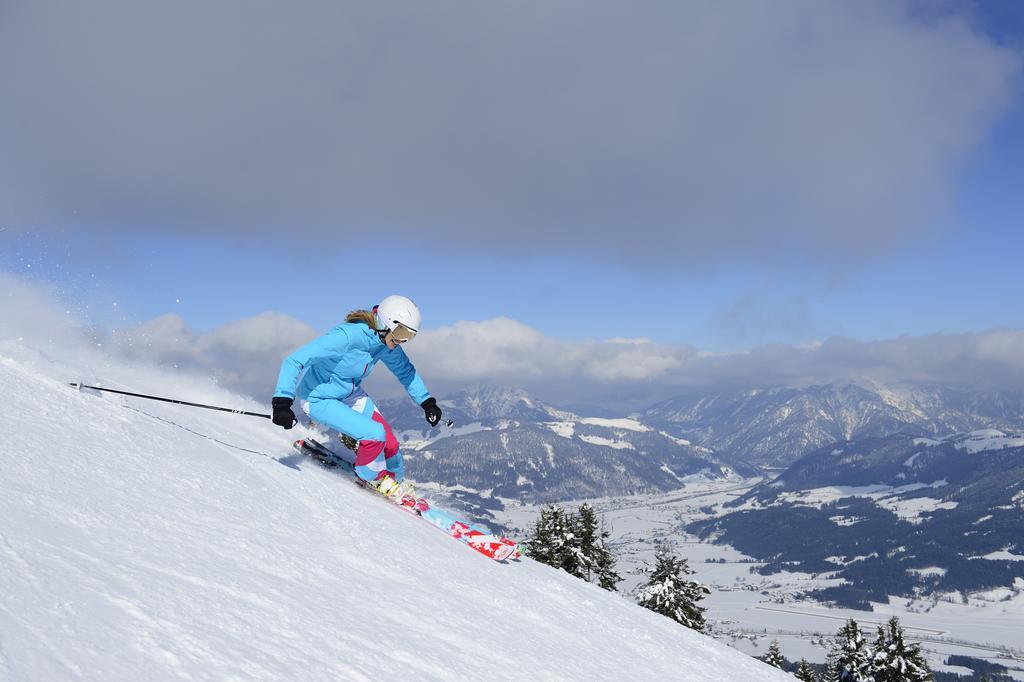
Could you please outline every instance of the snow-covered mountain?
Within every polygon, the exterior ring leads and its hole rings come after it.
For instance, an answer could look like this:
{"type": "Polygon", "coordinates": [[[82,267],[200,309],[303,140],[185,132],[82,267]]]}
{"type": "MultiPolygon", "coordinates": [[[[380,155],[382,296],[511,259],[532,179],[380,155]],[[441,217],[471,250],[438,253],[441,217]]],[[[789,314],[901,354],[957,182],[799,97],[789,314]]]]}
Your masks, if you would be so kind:
{"type": "Polygon", "coordinates": [[[93,679],[591,679],[786,680],[789,676],[608,592],[527,559],[498,565],[295,454],[289,444],[303,429],[286,432],[261,419],[75,391],[65,382],[102,380],[105,385],[254,410],[263,408],[202,380],[170,371],[110,364],[101,356],[48,344],[35,349],[0,338],[0,391],[7,399],[0,426],[0,680],[93,679]]]}
{"type": "MultiPolygon", "coordinates": [[[[944,486],[975,487],[981,479],[991,477],[1004,490],[996,502],[1005,503],[1024,483],[1024,474],[1018,479],[1012,472],[1024,466],[1024,433],[1006,433],[992,428],[938,439],[901,434],[885,437],[837,443],[803,457],[773,480],[752,490],[748,497],[776,497],[787,492],[829,486],[887,485],[892,486],[932,485],[938,481],[944,482],[944,486]]],[[[974,491],[974,498],[978,497],[981,491],[974,491]]]]}
{"type": "Polygon", "coordinates": [[[872,383],[863,385],[833,385],[692,394],[665,401],[643,412],[644,421],[675,435],[715,451],[723,460],[772,467],[787,466],[809,452],[835,442],[886,436],[897,433],[936,437],[987,428],[1011,430],[1024,428],[1024,391],[986,391],[934,386],[894,386],[872,383]]]}
{"type": "Polygon", "coordinates": [[[910,596],[921,594],[1010,589],[1024,573],[1024,433],[1007,433],[990,429],[935,439],[902,434],[834,444],[805,456],[772,481],[760,485],[727,506],[737,511],[690,527],[693,532],[725,542],[768,562],[769,568],[795,568],[812,573],[833,573],[848,583],[825,591],[818,596],[865,608],[868,600],[885,601],[888,594],[910,596]]]}
{"type": "Polygon", "coordinates": [[[424,479],[446,486],[461,486],[479,494],[527,500],[533,502],[665,491],[679,486],[681,480],[696,475],[712,477],[753,474],[755,466],[782,467],[815,450],[840,441],[881,437],[900,433],[936,437],[983,428],[1024,429],[1024,392],[971,391],[944,387],[902,387],[873,385],[835,385],[712,393],[676,398],[659,404],[639,414],[613,419],[584,417],[531,398],[523,391],[508,388],[476,390],[441,401],[447,417],[455,419],[456,429],[426,430],[421,412],[407,400],[386,401],[381,405],[405,442],[424,479]]]}
{"type": "Polygon", "coordinates": [[[445,486],[474,491],[484,497],[501,497],[537,502],[668,491],[679,487],[689,477],[723,478],[734,475],[734,471],[718,462],[711,451],[632,418],[611,419],[582,417],[531,399],[525,392],[512,389],[489,389],[469,392],[441,402],[446,417],[456,420],[456,428],[427,429],[421,411],[406,399],[381,404],[404,444],[404,451],[419,478],[445,486]]]}

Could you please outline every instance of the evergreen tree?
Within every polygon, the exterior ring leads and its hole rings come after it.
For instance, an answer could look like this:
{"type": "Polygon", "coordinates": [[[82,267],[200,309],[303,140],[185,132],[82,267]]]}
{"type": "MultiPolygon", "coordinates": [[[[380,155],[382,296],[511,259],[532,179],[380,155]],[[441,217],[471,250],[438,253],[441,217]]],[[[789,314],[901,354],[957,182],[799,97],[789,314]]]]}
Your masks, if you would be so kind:
{"type": "Polygon", "coordinates": [[[840,629],[833,644],[829,659],[835,670],[836,682],[875,682],[872,673],[872,652],[855,620],[849,619],[840,629]]]}
{"type": "Polygon", "coordinates": [[[782,655],[777,640],[772,640],[766,654],[762,660],[769,665],[785,671],[785,660],[782,655]]]}
{"type": "Polygon", "coordinates": [[[579,557],[585,581],[591,581],[594,573],[594,558],[598,548],[600,532],[598,526],[598,522],[593,508],[589,503],[585,503],[579,507],[577,516],[575,520],[575,533],[579,547],[579,557]]]}
{"type": "Polygon", "coordinates": [[[579,559],[584,577],[590,583],[596,579],[599,586],[610,591],[616,591],[616,584],[623,579],[614,570],[615,559],[608,547],[606,541],[610,534],[599,522],[592,506],[585,502],[579,509],[576,521],[576,535],[579,546],[579,559]]]}
{"type": "Polygon", "coordinates": [[[667,617],[687,627],[702,633],[705,625],[704,613],[705,609],[696,603],[710,593],[708,588],[695,581],[687,580],[685,576],[693,574],[685,559],[680,559],[663,550],[657,553],[654,568],[646,571],[649,576],[648,582],[637,590],[638,603],[642,606],[667,617]]]}
{"type": "Polygon", "coordinates": [[[934,677],[923,655],[919,644],[906,644],[903,638],[904,634],[897,618],[893,617],[890,621],[890,627],[894,630],[890,635],[890,640],[895,642],[895,651],[900,654],[905,663],[899,667],[904,670],[905,679],[911,682],[933,682],[934,677]]]}
{"type": "Polygon", "coordinates": [[[578,539],[575,534],[577,523],[574,516],[560,507],[556,507],[556,512],[553,517],[552,532],[552,539],[558,567],[576,577],[583,578],[583,568],[579,548],[578,539]]]}
{"type": "Polygon", "coordinates": [[[576,577],[584,578],[583,563],[581,559],[578,539],[575,532],[578,522],[574,515],[555,504],[555,511],[552,516],[551,537],[557,567],[576,577]]]}
{"type": "Polygon", "coordinates": [[[893,616],[888,622],[886,628],[879,628],[873,667],[875,682],[931,682],[934,678],[917,644],[908,645],[904,638],[904,634],[897,617],[893,616]]]}
{"type": "Polygon", "coordinates": [[[596,554],[600,533],[597,518],[592,506],[587,502],[579,507],[577,514],[573,519],[575,540],[578,549],[577,558],[582,576],[586,581],[591,582],[594,574],[596,554]]]}
{"type": "Polygon", "coordinates": [[[560,505],[547,505],[541,510],[533,533],[528,543],[527,556],[545,564],[564,570],[577,577],[583,577],[578,545],[574,530],[575,520],[560,505]]]}
{"type": "Polygon", "coordinates": [[[610,550],[605,547],[598,557],[595,569],[598,580],[598,585],[603,589],[610,591],[617,591],[617,583],[624,579],[614,570],[615,563],[615,559],[610,550]]]}
{"type": "Polygon", "coordinates": [[[532,533],[527,541],[525,555],[537,561],[549,565],[554,565],[553,556],[553,549],[551,539],[551,516],[553,512],[553,505],[543,507],[540,511],[532,533]]]}
{"type": "Polygon", "coordinates": [[[816,682],[816,678],[813,670],[809,664],[805,659],[801,658],[796,671],[794,674],[796,678],[802,682],[816,682]]]}
{"type": "Polygon", "coordinates": [[[617,583],[623,580],[614,569],[615,559],[605,543],[610,534],[600,525],[592,506],[586,503],[581,506],[578,514],[573,514],[558,505],[548,505],[542,508],[530,539],[527,544],[527,556],[591,582],[596,581],[604,589],[615,591],[617,583]]]}
{"type": "Polygon", "coordinates": [[[836,660],[834,652],[829,654],[826,660],[825,666],[819,682],[839,682],[841,670],[836,660]]]}
{"type": "Polygon", "coordinates": [[[881,625],[877,629],[877,634],[872,646],[872,662],[871,666],[872,680],[878,682],[886,682],[889,680],[888,671],[886,667],[887,661],[887,642],[885,630],[881,625]]]}

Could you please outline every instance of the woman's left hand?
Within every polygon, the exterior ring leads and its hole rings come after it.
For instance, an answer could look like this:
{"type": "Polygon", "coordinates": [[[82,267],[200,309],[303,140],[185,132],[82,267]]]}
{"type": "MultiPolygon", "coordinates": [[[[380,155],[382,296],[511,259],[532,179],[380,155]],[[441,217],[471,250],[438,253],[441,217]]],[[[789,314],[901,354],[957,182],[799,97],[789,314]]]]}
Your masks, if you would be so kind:
{"type": "Polygon", "coordinates": [[[442,411],[438,406],[435,398],[431,397],[421,403],[421,406],[424,411],[426,420],[432,427],[436,427],[440,421],[442,416],[442,411]]]}

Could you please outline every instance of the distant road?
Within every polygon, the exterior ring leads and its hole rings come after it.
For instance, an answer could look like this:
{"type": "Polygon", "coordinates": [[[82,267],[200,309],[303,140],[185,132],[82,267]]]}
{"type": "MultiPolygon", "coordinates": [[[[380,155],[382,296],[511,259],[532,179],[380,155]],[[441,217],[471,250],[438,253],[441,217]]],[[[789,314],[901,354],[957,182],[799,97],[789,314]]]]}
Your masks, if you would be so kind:
{"type": "Polygon", "coordinates": [[[670,497],[659,495],[634,496],[638,499],[613,498],[618,505],[608,509],[606,513],[636,508],[652,508],[674,504],[681,501],[722,494],[750,490],[754,485],[748,484],[725,489],[716,489],[677,495],[669,493],[670,497]],[[658,499],[652,500],[652,496],[658,499]]]}
{"type": "MultiPolygon", "coordinates": [[[[844,622],[850,618],[847,616],[839,616],[802,610],[756,605],[754,609],[777,612],[842,621],[844,622]]],[[[902,624],[904,631],[914,631],[934,636],[947,636],[949,631],[924,628],[910,625],[902,624]]],[[[855,620],[862,624],[870,624],[876,626],[884,625],[884,621],[877,621],[861,618],[855,618],[855,620]]]]}
{"type": "MultiPolygon", "coordinates": [[[[949,637],[948,631],[917,627],[901,623],[904,630],[915,641],[972,649],[992,654],[994,658],[1011,658],[1015,660],[1024,660],[1024,649],[1003,645],[981,643],[949,637]]],[[[844,621],[849,618],[819,613],[757,605],[754,609],[786,613],[803,616],[810,616],[827,619],[844,621]]],[[[787,630],[779,628],[768,634],[800,636],[816,636],[829,637],[833,634],[795,630],[787,630]]],[[[764,629],[731,628],[732,631],[755,635],[765,635],[764,629]]],[[[861,624],[883,625],[881,622],[860,618],[854,618],[861,624]]]]}

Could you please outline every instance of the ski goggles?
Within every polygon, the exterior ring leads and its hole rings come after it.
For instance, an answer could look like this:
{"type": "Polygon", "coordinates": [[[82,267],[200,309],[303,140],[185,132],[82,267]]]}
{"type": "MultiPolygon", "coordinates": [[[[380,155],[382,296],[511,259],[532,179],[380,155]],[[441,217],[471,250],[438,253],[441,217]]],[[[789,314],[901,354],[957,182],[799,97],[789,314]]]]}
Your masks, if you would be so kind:
{"type": "Polygon", "coordinates": [[[396,322],[394,328],[390,330],[394,340],[399,343],[404,343],[415,337],[417,331],[401,323],[396,322]]]}

